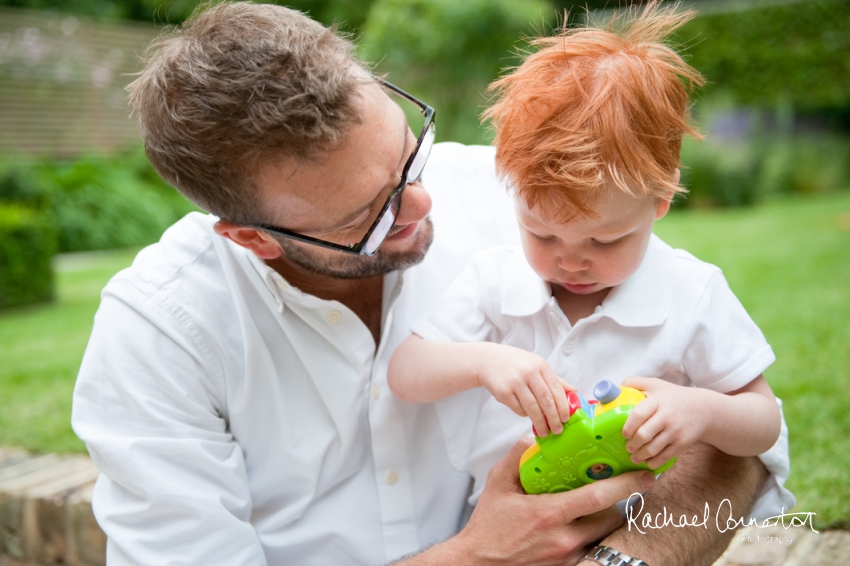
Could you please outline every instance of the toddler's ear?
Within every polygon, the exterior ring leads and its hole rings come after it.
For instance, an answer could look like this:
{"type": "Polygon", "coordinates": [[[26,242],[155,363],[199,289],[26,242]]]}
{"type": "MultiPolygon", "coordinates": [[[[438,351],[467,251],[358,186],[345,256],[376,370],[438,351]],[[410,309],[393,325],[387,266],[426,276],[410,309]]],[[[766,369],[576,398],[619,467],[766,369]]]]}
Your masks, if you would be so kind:
{"type": "Polygon", "coordinates": [[[673,181],[674,184],[678,185],[680,181],[681,177],[681,173],[678,167],[675,171],[673,181]]]}

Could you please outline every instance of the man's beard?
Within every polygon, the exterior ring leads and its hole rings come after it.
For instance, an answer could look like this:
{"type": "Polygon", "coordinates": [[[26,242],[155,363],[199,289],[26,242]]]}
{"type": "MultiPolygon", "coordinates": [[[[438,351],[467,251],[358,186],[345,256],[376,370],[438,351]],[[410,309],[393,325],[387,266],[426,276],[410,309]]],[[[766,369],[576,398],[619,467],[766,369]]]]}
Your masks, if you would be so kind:
{"type": "Polygon", "coordinates": [[[287,258],[295,264],[308,271],[323,276],[341,279],[355,279],[371,277],[414,266],[423,260],[433,240],[433,226],[430,217],[426,217],[419,229],[415,241],[409,250],[397,252],[384,252],[381,248],[372,256],[347,254],[341,253],[332,259],[314,257],[302,247],[289,239],[277,238],[287,258]]]}

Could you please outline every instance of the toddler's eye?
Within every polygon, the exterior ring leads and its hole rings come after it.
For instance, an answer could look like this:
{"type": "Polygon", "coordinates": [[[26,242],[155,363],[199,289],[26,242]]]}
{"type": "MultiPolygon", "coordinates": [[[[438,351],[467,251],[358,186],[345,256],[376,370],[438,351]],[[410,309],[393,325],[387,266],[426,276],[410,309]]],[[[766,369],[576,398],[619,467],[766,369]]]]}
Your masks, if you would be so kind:
{"type": "Polygon", "coordinates": [[[619,239],[608,241],[602,241],[594,239],[591,240],[594,245],[601,247],[608,247],[614,245],[618,243],[623,239],[621,238],[617,238],[619,239]]]}
{"type": "Polygon", "coordinates": [[[535,234],[532,235],[539,241],[544,242],[552,242],[557,238],[554,236],[542,236],[535,234]]]}

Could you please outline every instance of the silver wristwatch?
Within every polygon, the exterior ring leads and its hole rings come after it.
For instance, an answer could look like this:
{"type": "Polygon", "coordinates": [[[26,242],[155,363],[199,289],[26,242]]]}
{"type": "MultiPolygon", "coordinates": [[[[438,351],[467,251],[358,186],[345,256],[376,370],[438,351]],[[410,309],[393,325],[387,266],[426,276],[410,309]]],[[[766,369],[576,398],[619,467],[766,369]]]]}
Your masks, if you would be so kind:
{"type": "Polygon", "coordinates": [[[637,558],[631,557],[612,548],[605,546],[595,546],[584,556],[583,560],[591,560],[603,566],[649,566],[647,563],[637,558]]]}

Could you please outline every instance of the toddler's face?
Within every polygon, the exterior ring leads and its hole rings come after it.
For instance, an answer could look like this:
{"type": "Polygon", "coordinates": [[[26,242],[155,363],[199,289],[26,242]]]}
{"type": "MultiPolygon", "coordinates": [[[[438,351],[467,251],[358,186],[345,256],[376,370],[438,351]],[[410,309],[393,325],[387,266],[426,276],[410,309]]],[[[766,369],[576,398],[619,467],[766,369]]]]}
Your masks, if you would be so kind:
{"type": "Polygon", "coordinates": [[[515,199],[515,207],[525,255],[530,265],[541,278],[554,286],[559,285],[571,293],[584,295],[598,292],[621,284],[638,269],[646,252],[654,221],[663,217],[669,211],[669,201],[658,201],[653,198],[635,198],[615,188],[602,191],[592,207],[597,216],[576,218],[565,223],[546,218],[538,209],[530,210],[521,199],[515,199]]]}

